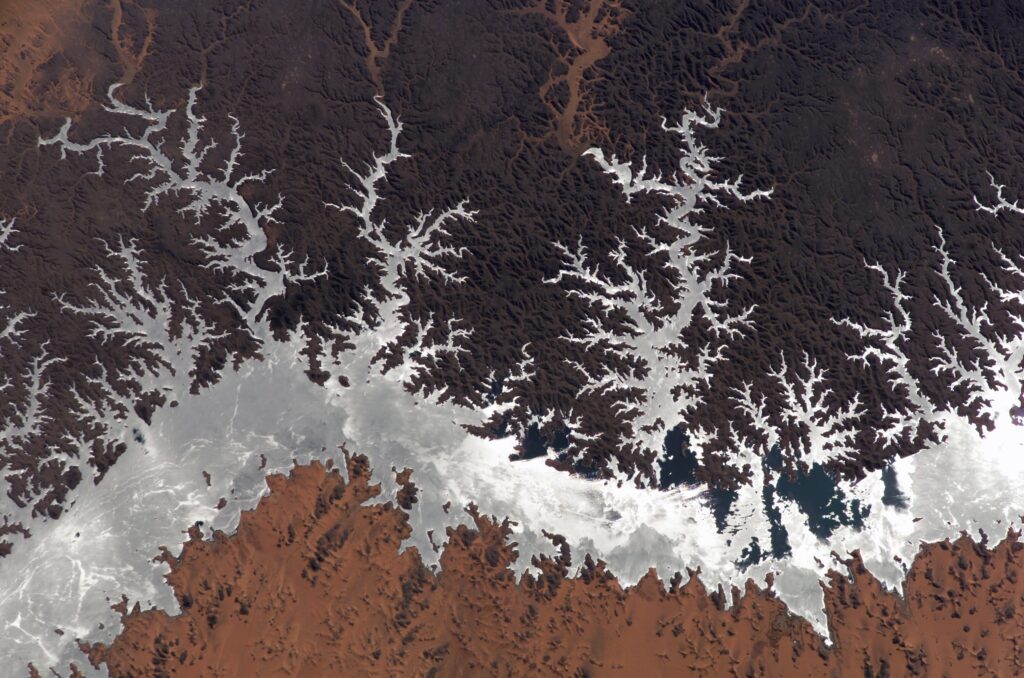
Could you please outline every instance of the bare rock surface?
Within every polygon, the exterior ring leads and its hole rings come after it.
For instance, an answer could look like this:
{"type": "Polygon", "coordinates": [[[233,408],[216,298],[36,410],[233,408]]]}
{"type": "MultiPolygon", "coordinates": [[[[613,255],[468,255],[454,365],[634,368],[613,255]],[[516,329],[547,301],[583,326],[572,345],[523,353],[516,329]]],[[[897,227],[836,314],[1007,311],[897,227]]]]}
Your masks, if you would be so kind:
{"type": "Polygon", "coordinates": [[[399,548],[409,531],[406,514],[394,504],[363,505],[377,493],[365,457],[349,456],[347,472],[314,463],[267,479],[272,492],[242,518],[237,534],[216,533],[208,542],[195,531],[179,558],[163,555],[172,568],[168,577],[182,610],[178,616],[121,601],[124,629],[112,644],[87,647],[91,661],[108,666],[111,676],[196,676],[222,673],[311,675],[324,674],[393,675],[635,675],[1010,676],[1024,673],[1024,662],[1017,649],[1024,635],[1018,609],[1024,598],[1021,570],[1024,550],[1015,531],[994,547],[964,538],[922,546],[901,593],[885,590],[855,555],[823,584],[831,634],[831,646],[764,587],[749,581],[744,590],[708,591],[695,571],[663,583],[653,572],[633,586],[622,586],[600,561],[574,564],[553,535],[553,555],[535,559],[535,573],[518,578],[509,566],[518,557],[509,526],[469,507],[465,523],[447,532],[439,572],[424,567],[416,550],[399,548]]]}

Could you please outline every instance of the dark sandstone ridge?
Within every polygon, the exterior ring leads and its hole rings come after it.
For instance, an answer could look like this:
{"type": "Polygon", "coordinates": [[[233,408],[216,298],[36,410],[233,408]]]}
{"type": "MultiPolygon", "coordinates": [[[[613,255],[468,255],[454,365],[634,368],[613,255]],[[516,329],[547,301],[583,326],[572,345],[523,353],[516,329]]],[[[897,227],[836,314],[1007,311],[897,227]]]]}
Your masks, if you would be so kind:
{"type": "Polygon", "coordinates": [[[552,536],[554,555],[534,558],[535,573],[518,577],[511,569],[517,557],[510,526],[469,508],[467,524],[448,530],[439,572],[424,568],[415,549],[399,550],[410,529],[404,512],[393,504],[365,505],[377,492],[365,457],[347,456],[347,474],[317,463],[267,478],[272,492],[252,511],[244,513],[236,535],[217,533],[207,542],[196,529],[179,559],[163,554],[182,614],[170,615],[121,601],[124,629],[110,646],[80,642],[94,664],[107,667],[111,676],[190,676],[231,674],[491,675],[896,676],[1014,676],[1022,673],[1020,605],[1024,597],[1020,535],[1012,531],[995,547],[965,537],[922,547],[899,594],[883,589],[854,554],[823,585],[833,644],[831,648],[767,589],[748,581],[744,591],[707,591],[695,571],[664,584],[653,572],[632,587],[623,587],[601,562],[571,563],[557,536],[552,536]]]}
{"type": "MultiPolygon", "coordinates": [[[[431,360],[411,387],[481,408],[492,399],[514,404],[477,432],[534,439],[522,456],[543,453],[563,469],[657,485],[661,434],[677,429],[701,433],[705,452],[686,478],[728,491],[750,473],[731,457],[738,446],[782,450],[781,473],[808,473],[807,432],[813,424],[831,430],[828,472],[853,479],[940,436],[936,412],[957,411],[983,427],[994,415],[977,396],[992,386],[1013,388],[1019,371],[1009,339],[1020,332],[1022,278],[999,256],[1024,250],[1022,215],[1013,205],[1023,184],[1021,105],[1021,18],[1013,3],[777,2],[767,9],[743,3],[629,1],[322,0],[280,3],[119,1],[4,4],[0,137],[5,161],[0,256],[0,357],[9,387],[0,406],[0,467],[14,502],[55,518],[78,483],[99,481],[126,447],[103,432],[106,418],[137,418],[140,428],[179,395],[138,376],[163,369],[159,350],[123,334],[104,332],[110,321],[82,311],[111,294],[150,317],[166,315],[175,338],[196,339],[187,388],[205,388],[229,365],[259,355],[249,321],[269,322],[280,335],[299,327],[325,350],[351,329],[347,321],[380,283],[352,217],[324,205],[350,193],[351,177],[338,159],[362,168],[387,136],[374,96],[402,120],[401,157],[382,186],[375,217],[395,226],[466,200],[475,217],[450,228],[451,245],[466,251],[452,266],[462,285],[425,273],[412,291],[408,317],[473,328],[459,359],[431,360]],[[155,180],[129,180],[139,169],[128,148],[106,148],[102,176],[91,152],[62,157],[59,148],[38,145],[72,117],[71,141],[82,143],[126,124],[109,110],[108,86],[120,82],[116,100],[137,108],[177,109],[166,135],[185,139],[187,100],[193,87],[207,137],[220,143],[207,162],[222,163],[232,142],[231,115],[245,136],[236,174],[274,172],[238,189],[251,210],[283,200],[271,218],[258,220],[266,248],[252,259],[259,271],[284,271],[283,255],[318,274],[284,276],[282,292],[257,309],[235,272],[214,269],[197,241],[221,231],[230,214],[182,212],[193,196],[171,193],[142,210],[155,180]],[[710,289],[672,346],[653,345],[676,371],[698,370],[693,386],[663,398],[668,415],[641,422],[654,408],[643,378],[655,372],[649,356],[613,350],[613,340],[644,338],[638,317],[657,324],[680,303],[679,273],[661,253],[675,235],[658,218],[677,203],[664,191],[625,193],[585,150],[594,145],[638,171],[642,157],[666,181],[689,186],[674,125],[705,102],[724,109],[719,125],[696,130],[713,163],[702,177],[723,183],[743,175],[740,190],[773,189],[769,198],[746,201],[726,192],[692,216],[704,233],[686,248],[710,289]],[[598,287],[559,275],[581,250],[609,289],[636,275],[647,288],[639,316],[605,311],[598,287]],[[741,332],[715,329],[712,306],[725,318],[743,317],[741,332]],[[590,321],[612,338],[594,342],[578,330],[590,321]],[[605,376],[620,380],[614,389],[596,383],[605,376]]],[[[310,351],[310,378],[323,378],[315,351],[310,351]]],[[[167,152],[180,165],[184,146],[168,143],[167,152]]]]}

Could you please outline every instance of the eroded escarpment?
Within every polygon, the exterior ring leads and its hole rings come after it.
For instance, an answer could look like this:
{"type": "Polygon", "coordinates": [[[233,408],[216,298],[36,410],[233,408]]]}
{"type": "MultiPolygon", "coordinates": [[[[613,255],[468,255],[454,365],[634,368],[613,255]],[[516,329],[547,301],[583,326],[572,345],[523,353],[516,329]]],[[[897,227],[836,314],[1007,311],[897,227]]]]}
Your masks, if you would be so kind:
{"type": "Polygon", "coordinates": [[[467,524],[448,530],[439,570],[425,569],[415,549],[400,550],[410,531],[405,513],[391,503],[366,505],[377,493],[366,458],[346,455],[347,474],[316,462],[267,479],[272,492],[242,518],[236,534],[217,533],[207,542],[195,528],[180,557],[162,554],[182,613],[173,615],[121,601],[124,629],[110,645],[81,643],[95,666],[106,666],[112,676],[202,675],[283,671],[293,674],[322,672],[379,675],[467,672],[549,675],[829,675],[1020,675],[1024,666],[1018,647],[1024,636],[1018,608],[1024,597],[1022,546],[1015,531],[994,547],[967,537],[924,546],[910,567],[902,595],[884,589],[854,554],[823,584],[833,643],[829,648],[806,621],[791,615],[770,589],[748,582],[744,591],[707,591],[695,571],[664,583],[652,572],[633,587],[622,587],[611,572],[589,558],[575,568],[560,537],[551,535],[553,555],[534,558],[534,574],[516,575],[513,527],[469,508],[467,524]]]}
{"type": "MultiPolygon", "coordinates": [[[[997,5],[987,14],[928,4],[837,2],[830,8],[622,1],[301,2],[288,5],[148,0],[42,17],[19,86],[1,87],[21,102],[3,128],[6,189],[0,193],[0,381],[0,468],[5,480],[0,556],[31,530],[37,543],[57,518],[77,540],[65,510],[129,487],[142,495],[170,480],[149,453],[160,446],[161,418],[243,367],[266,366],[286,333],[306,341],[295,373],[346,391],[338,397],[351,406],[387,379],[386,398],[490,437],[519,441],[516,466],[493,473],[484,447],[440,468],[461,502],[509,491],[510,504],[488,509],[581,542],[600,518],[607,548],[657,515],[672,546],[639,567],[693,554],[728,574],[775,556],[807,566],[838,543],[862,545],[877,575],[927,528],[930,539],[1013,516],[1024,477],[1014,472],[1024,321],[1018,128],[1005,109],[1020,109],[1017,20],[997,5]],[[714,515],[630,495],[635,512],[623,511],[613,485],[636,481],[712,498],[714,515]],[[531,475],[530,456],[608,484],[576,485],[571,502],[522,501],[519,489],[541,485],[548,500],[568,475],[531,475]],[[109,472],[136,464],[153,472],[146,487],[113,483],[109,472]],[[684,518],[712,528],[688,549],[684,518]],[[897,462],[945,433],[953,443],[897,462]],[[96,40],[94,51],[69,38],[64,23],[96,40]],[[890,475],[849,483],[881,466],[890,475]],[[984,441],[973,430],[992,422],[996,430],[984,441]],[[588,516],[571,536],[569,517],[588,516]]],[[[88,576],[40,578],[18,593],[35,602],[75,601],[42,581],[80,581],[98,603],[97,562],[70,562],[88,576]]],[[[422,447],[419,428],[401,431],[418,453],[395,461],[362,446],[377,464],[426,471],[459,443],[422,447]]],[[[167,448],[186,488],[199,473],[178,455],[198,441],[184,437],[167,448]]],[[[23,640],[28,608],[7,597],[4,627],[23,640]]],[[[69,608],[34,612],[41,648],[69,608]]],[[[125,505],[113,501],[81,534],[125,535],[101,526],[125,505]]],[[[356,442],[393,433],[371,417],[356,442]]],[[[65,555],[70,536],[39,551],[65,555]]]]}
{"type": "Polygon", "coordinates": [[[25,0],[6,0],[0,4],[0,123],[7,141],[11,140],[11,127],[21,124],[32,125],[42,119],[76,116],[95,104],[96,96],[112,78],[130,83],[150,54],[156,27],[157,8],[130,0],[99,1],[95,0],[65,0],[49,3],[36,3],[25,0]]]}
{"type": "MultiPolygon", "coordinates": [[[[291,277],[263,314],[278,335],[299,329],[309,337],[309,376],[326,380],[322,361],[380,285],[358,218],[326,207],[352,197],[352,168],[374,160],[385,134],[375,95],[404,123],[400,162],[390,163],[369,216],[389,245],[422,213],[466,204],[476,218],[453,227],[447,247],[465,254],[443,274],[423,270],[410,287],[406,317],[472,333],[455,355],[428,361],[408,387],[482,410],[494,399],[515,403],[480,431],[521,440],[519,458],[544,455],[562,470],[647,484],[702,484],[724,493],[821,473],[854,480],[948,434],[947,414],[981,427],[1009,417],[1001,401],[1019,396],[1020,334],[1024,280],[1000,255],[1020,265],[1019,134],[1002,110],[1020,102],[1014,15],[995,5],[980,22],[955,7],[838,2],[827,8],[588,1],[306,2],[292,7],[142,0],[52,9],[8,2],[2,110],[6,189],[0,196],[2,371],[14,390],[0,417],[13,442],[0,461],[18,515],[53,518],[67,507],[80,483],[101,479],[127,447],[100,434],[95,409],[143,428],[168,397],[135,382],[142,351],[102,335],[90,313],[107,275],[152,318],[160,313],[141,297],[156,293],[174,322],[196,322],[214,335],[190,366],[199,388],[258,351],[240,326],[238,279],[215,274],[197,240],[219,232],[230,212],[179,212],[191,199],[149,201],[127,153],[109,148],[103,177],[90,157],[61,160],[56,148],[39,148],[70,114],[76,143],[119,132],[126,119],[100,109],[113,82],[124,106],[178,112],[167,133],[183,132],[188,92],[202,85],[196,112],[209,120],[202,139],[232,148],[232,115],[245,139],[235,176],[271,172],[237,191],[249,206],[280,204],[251,257],[254,269],[275,268],[285,254],[323,274],[291,277]],[[659,220],[695,174],[698,181],[742,181],[743,191],[774,188],[773,198],[719,208],[702,195],[684,239],[659,220]],[[721,124],[701,125],[691,143],[680,143],[681,119],[720,106],[721,124]],[[677,464],[666,454],[665,435],[682,432],[691,455],[677,464]],[[661,184],[654,191],[616,184],[612,167],[661,184]],[[125,292],[131,253],[144,288],[125,292]],[[780,468],[764,468],[755,456],[779,448],[780,468]],[[632,305],[632,314],[603,308],[612,299],[632,305]],[[667,362],[677,374],[673,384],[657,381],[667,362]],[[184,288],[158,289],[161,280],[183,280],[184,288]],[[708,172],[692,172],[694,159],[709,160],[708,172]],[[686,261],[671,260],[670,248],[686,250],[686,261]],[[599,145],[605,165],[584,149],[599,145]],[[677,309],[688,298],[702,308],[677,309]]],[[[206,170],[225,160],[212,151],[206,170]]]]}

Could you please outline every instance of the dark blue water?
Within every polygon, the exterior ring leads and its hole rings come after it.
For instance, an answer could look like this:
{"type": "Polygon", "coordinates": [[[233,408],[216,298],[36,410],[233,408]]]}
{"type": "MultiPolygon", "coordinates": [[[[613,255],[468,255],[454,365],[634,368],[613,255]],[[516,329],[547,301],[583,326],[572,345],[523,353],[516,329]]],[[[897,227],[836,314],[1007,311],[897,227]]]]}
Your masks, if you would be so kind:
{"type": "MultiPolygon", "coordinates": [[[[689,438],[679,426],[667,433],[664,445],[665,454],[659,469],[659,486],[663,489],[684,485],[693,486],[697,485],[696,472],[698,465],[696,455],[689,445],[689,438]]],[[[719,532],[726,530],[726,521],[738,496],[734,491],[718,487],[711,487],[706,490],[704,498],[712,512],[719,532]]]]}
{"type": "Polygon", "coordinates": [[[548,456],[549,451],[559,452],[565,450],[568,446],[568,430],[561,426],[555,429],[550,439],[541,434],[537,425],[532,423],[520,443],[521,453],[517,456],[517,460],[522,460],[548,456]]]}
{"type": "MultiPolygon", "coordinates": [[[[545,457],[552,451],[556,453],[566,450],[569,444],[567,427],[560,426],[547,436],[541,434],[539,428],[536,424],[532,424],[519,442],[520,453],[514,457],[514,461],[545,457]]],[[[509,435],[509,416],[505,415],[495,424],[490,427],[489,431],[492,436],[500,439],[509,435]]],[[[504,377],[493,380],[485,396],[488,401],[494,403],[503,391],[504,377]]]]}
{"type": "Polygon", "coordinates": [[[869,514],[870,508],[862,506],[860,499],[847,500],[845,493],[839,487],[835,476],[816,463],[805,472],[799,471],[791,477],[782,472],[782,455],[777,448],[771,451],[765,460],[766,468],[775,471],[778,477],[775,487],[777,496],[794,502],[808,521],[808,527],[812,533],[822,539],[828,539],[839,526],[852,526],[858,529],[862,528],[864,520],[869,514]]]}
{"type": "MultiPolygon", "coordinates": [[[[737,564],[744,568],[770,558],[782,558],[791,553],[788,534],[781,521],[781,513],[777,505],[780,500],[790,500],[806,518],[809,531],[822,539],[828,539],[840,526],[850,526],[860,530],[871,509],[858,500],[848,498],[839,486],[834,475],[816,464],[805,471],[798,471],[791,475],[783,473],[783,457],[777,446],[761,459],[762,467],[766,481],[762,493],[763,507],[769,522],[770,543],[762,544],[756,537],[745,547],[737,564]]],[[[696,485],[697,458],[684,431],[678,427],[666,435],[664,446],[665,454],[659,470],[660,486],[664,489],[681,485],[696,485]]],[[[704,495],[720,533],[725,532],[727,520],[737,497],[737,493],[720,488],[710,488],[704,495]]],[[[905,506],[905,499],[896,486],[895,472],[890,470],[886,487],[886,497],[897,506],[905,506]]]]}
{"type": "Polygon", "coordinates": [[[891,465],[886,467],[882,471],[883,493],[882,501],[884,505],[891,506],[900,509],[906,509],[908,505],[907,497],[902,492],[899,487],[897,476],[895,469],[891,465]]]}

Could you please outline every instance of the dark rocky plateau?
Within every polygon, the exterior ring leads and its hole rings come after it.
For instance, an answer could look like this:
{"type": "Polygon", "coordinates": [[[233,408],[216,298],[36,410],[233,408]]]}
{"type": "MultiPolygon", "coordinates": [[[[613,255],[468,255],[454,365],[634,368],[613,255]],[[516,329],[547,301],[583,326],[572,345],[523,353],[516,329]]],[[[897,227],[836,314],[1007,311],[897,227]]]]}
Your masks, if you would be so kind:
{"type": "MultiPolygon", "coordinates": [[[[707,433],[709,450],[682,477],[726,492],[749,476],[729,452],[739,444],[784,451],[778,468],[791,476],[812,472],[802,454],[808,425],[792,409],[826,421],[856,399],[860,408],[839,433],[846,452],[825,464],[834,477],[855,478],[942,435],[906,386],[891,377],[893,360],[903,360],[908,378],[933,409],[960,411],[983,427],[990,421],[977,393],[1003,380],[985,347],[1020,332],[1024,282],[996,254],[1024,251],[1024,215],[1011,208],[1023,183],[1022,11],[1014,3],[892,2],[753,3],[567,0],[310,0],[294,3],[67,1],[43,8],[29,2],[4,2],[0,140],[4,164],[0,216],[14,222],[0,253],[0,306],[10,330],[0,340],[6,388],[0,423],[17,433],[0,448],[0,466],[14,502],[55,518],[79,482],[98,482],[123,451],[82,418],[84,409],[132,409],[145,421],[171,402],[134,380],[157,360],[148,346],[97,331],[95,318],[65,308],[93,304],[103,276],[124,277],[111,248],[129,242],[141,253],[137,272],[146,282],[177,281],[164,290],[174,324],[202,318],[210,338],[196,352],[191,388],[202,389],[230,365],[259,354],[238,309],[251,303],[229,272],[208,268],[194,240],[225,225],[222,212],[184,218],[185,196],[169,195],[139,214],[151,181],[129,179],[136,169],[126,148],[106,148],[102,176],[91,152],[68,157],[40,143],[72,118],[72,139],[87,140],[112,128],[108,86],[119,82],[118,101],[181,111],[193,86],[211,137],[224,140],[233,114],[245,136],[238,172],[274,171],[242,192],[253,206],[285,198],[273,219],[262,222],[269,246],[255,261],[270,271],[282,251],[327,273],[294,280],[261,311],[279,334],[300,330],[329,347],[377,280],[368,244],[354,235],[354,219],[324,205],[352,190],[340,157],[361,168],[387,140],[375,96],[402,120],[401,159],[393,165],[374,216],[388,224],[410,223],[421,213],[467,202],[475,218],[450,225],[451,244],[465,253],[449,263],[462,285],[427,271],[410,290],[409,318],[472,327],[472,339],[457,359],[435,358],[409,387],[482,406],[492,397],[517,403],[478,432],[520,437],[523,456],[543,453],[564,470],[658,484],[657,449],[632,445],[637,433],[618,406],[642,393],[585,388],[596,374],[644,374],[649,366],[623,359],[606,345],[571,340],[588,321],[628,338],[626,319],[603,313],[576,288],[549,283],[566,264],[558,244],[584,246],[609,282],[631,271],[645,279],[653,306],[674,307],[673,275],[659,256],[646,256],[642,228],[664,245],[665,195],[637,194],[629,201],[583,150],[592,147],[678,179],[677,142],[661,123],[707,104],[723,109],[721,123],[698,139],[718,161],[708,175],[724,181],[743,175],[742,190],[773,189],[770,199],[741,201],[727,195],[695,217],[706,234],[693,248],[709,271],[733,258],[729,285],[712,285],[707,298],[734,315],[751,308],[745,331],[731,337],[698,385],[700,397],[658,427],[707,433]],[[807,383],[810,366],[781,359],[804,354],[827,379],[818,390],[786,395],[786,385],[807,383]],[[871,335],[887,312],[908,320],[905,330],[886,339],[871,335]],[[938,305],[977,312],[988,299],[987,316],[968,328],[938,305]],[[981,375],[972,381],[935,367],[947,355],[981,375]],[[767,411],[773,446],[736,394],[767,411]],[[607,263],[621,241],[628,270],[607,263]],[[586,444],[565,444],[569,428],[592,437],[586,444]],[[887,286],[900,276],[901,307],[887,286]],[[534,368],[522,378],[525,345],[534,368]]],[[[699,360],[692,348],[719,341],[708,317],[697,313],[677,349],[680,366],[699,360]]],[[[177,117],[167,133],[184,133],[184,118],[177,117]]],[[[323,378],[313,354],[309,376],[323,378]]]]}
{"type": "MultiPolygon", "coordinates": [[[[893,462],[939,444],[952,422],[1005,433],[1024,419],[1024,10],[1018,2],[839,0],[0,0],[0,569],[34,528],[73,510],[77,489],[115,484],[107,473],[143,445],[162,413],[263,357],[274,341],[299,336],[312,383],[355,391],[366,375],[341,373],[331,358],[385,335],[370,363],[423,401],[481,415],[467,429],[517,442],[509,465],[541,457],[561,472],[635,485],[650,492],[684,484],[704,491],[720,537],[739,491],[752,492],[772,533],[753,537],[736,569],[790,553],[783,513],[795,506],[813,539],[862,526],[871,508],[842,490],[880,469],[885,507],[908,507],[893,462]]],[[[1019,532],[993,546],[968,536],[924,546],[914,562],[894,558],[906,576],[901,596],[868,573],[859,554],[834,554],[833,570],[821,584],[834,647],[793,614],[771,588],[708,592],[695,573],[624,586],[601,564],[547,530],[555,556],[535,555],[535,573],[519,577],[506,516],[488,517],[473,508],[435,547],[442,567],[429,569],[414,549],[398,551],[426,500],[412,483],[418,469],[395,469],[397,506],[373,500],[369,461],[345,454],[347,477],[317,462],[268,479],[271,491],[237,531],[206,540],[193,528],[181,556],[163,555],[181,614],[122,606],[124,631],[108,645],[80,640],[93,665],[114,675],[206,675],[247,665],[253,672],[671,674],[675,675],[1018,675],[1023,671],[1019,532]]],[[[237,507],[233,488],[208,505],[237,507]]]]}

